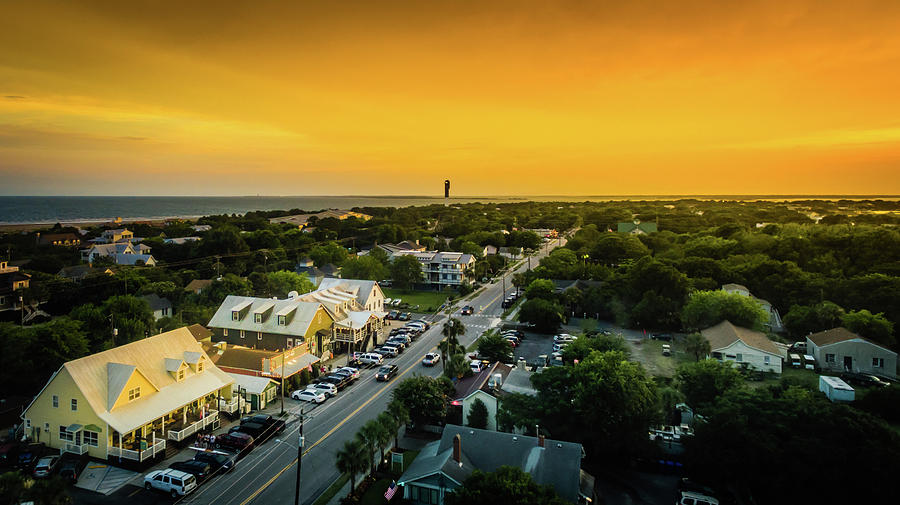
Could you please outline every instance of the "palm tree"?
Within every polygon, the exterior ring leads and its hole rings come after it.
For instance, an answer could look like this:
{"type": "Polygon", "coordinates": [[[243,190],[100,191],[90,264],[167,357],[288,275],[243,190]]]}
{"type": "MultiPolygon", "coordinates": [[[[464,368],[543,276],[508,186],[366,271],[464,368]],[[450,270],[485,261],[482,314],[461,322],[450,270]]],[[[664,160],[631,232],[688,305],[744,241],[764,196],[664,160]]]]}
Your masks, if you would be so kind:
{"type": "Polygon", "coordinates": [[[406,424],[410,420],[409,411],[403,403],[397,400],[392,400],[387,407],[386,413],[395,421],[392,426],[396,428],[392,430],[394,438],[394,448],[397,448],[398,444],[398,431],[400,427],[406,424]]]}
{"type": "Polygon", "coordinates": [[[442,369],[446,372],[446,362],[449,357],[459,353],[465,353],[465,348],[459,344],[458,337],[466,332],[466,328],[460,320],[453,318],[449,318],[442,328],[442,334],[445,338],[438,346],[441,352],[442,369]]]}
{"type": "Polygon", "coordinates": [[[387,412],[381,412],[377,418],[377,422],[382,428],[379,432],[379,437],[378,439],[380,452],[379,455],[379,461],[383,461],[384,457],[384,449],[388,446],[395,435],[399,427],[399,425],[395,419],[387,412]]]}
{"type": "Polygon", "coordinates": [[[357,474],[364,472],[367,466],[365,460],[365,447],[357,438],[345,441],[343,448],[336,453],[336,458],[335,463],[338,470],[349,475],[351,485],[350,494],[352,495],[355,489],[355,478],[357,474]]]}
{"type": "Polygon", "coordinates": [[[462,353],[457,353],[452,355],[451,355],[446,364],[445,368],[445,372],[448,377],[452,379],[454,377],[461,378],[469,369],[469,364],[466,356],[462,353]]]}
{"type": "Polygon", "coordinates": [[[373,475],[377,466],[374,462],[374,456],[375,450],[378,446],[381,436],[380,431],[385,430],[377,420],[373,419],[363,425],[357,434],[358,440],[362,443],[367,454],[367,466],[373,475]]]}

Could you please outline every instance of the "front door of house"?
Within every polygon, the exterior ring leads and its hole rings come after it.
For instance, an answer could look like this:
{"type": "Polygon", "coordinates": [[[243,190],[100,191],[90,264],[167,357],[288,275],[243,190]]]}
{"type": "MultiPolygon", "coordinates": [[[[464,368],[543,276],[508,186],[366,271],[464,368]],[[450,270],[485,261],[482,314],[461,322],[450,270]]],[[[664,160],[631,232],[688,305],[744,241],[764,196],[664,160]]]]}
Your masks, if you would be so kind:
{"type": "Polygon", "coordinates": [[[81,445],[81,431],[77,431],[74,435],[74,445],[79,446],[81,445]]]}
{"type": "Polygon", "coordinates": [[[844,356],[843,360],[844,366],[845,371],[852,371],[852,356],[844,356]]]}

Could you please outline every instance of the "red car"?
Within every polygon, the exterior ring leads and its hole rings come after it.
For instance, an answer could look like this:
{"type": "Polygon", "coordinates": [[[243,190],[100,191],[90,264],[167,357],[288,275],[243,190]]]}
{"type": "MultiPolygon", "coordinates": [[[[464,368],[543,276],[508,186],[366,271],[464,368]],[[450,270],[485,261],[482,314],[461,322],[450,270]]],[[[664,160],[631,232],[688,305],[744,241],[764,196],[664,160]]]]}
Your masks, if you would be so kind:
{"type": "Polygon", "coordinates": [[[252,436],[241,432],[234,432],[216,436],[215,443],[217,448],[223,448],[232,450],[239,453],[249,451],[254,446],[254,440],[252,436]]]}

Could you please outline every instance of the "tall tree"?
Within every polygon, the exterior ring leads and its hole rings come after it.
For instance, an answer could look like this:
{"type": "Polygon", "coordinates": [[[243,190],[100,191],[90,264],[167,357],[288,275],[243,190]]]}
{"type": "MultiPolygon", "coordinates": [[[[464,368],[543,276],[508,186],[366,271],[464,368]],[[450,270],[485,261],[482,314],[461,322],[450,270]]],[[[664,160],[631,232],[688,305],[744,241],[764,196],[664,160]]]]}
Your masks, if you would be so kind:
{"type": "Polygon", "coordinates": [[[848,329],[865,337],[890,347],[894,345],[895,341],[893,334],[893,323],[886,319],[883,313],[874,314],[867,310],[862,310],[849,312],[843,315],[842,320],[843,325],[848,329]]]}
{"type": "Polygon", "coordinates": [[[267,274],[268,288],[271,295],[280,298],[286,298],[291,291],[295,291],[299,294],[307,293],[316,289],[315,285],[306,274],[298,274],[292,271],[280,270],[281,271],[270,272],[267,274]]]}
{"type": "Polygon", "coordinates": [[[685,340],[685,351],[694,357],[695,361],[698,361],[706,357],[711,353],[710,342],[699,333],[695,332],[688,335],[685,340]]]}
{"type": "Polygon", "coordinates": [[[527,505],[564,505],[568,503],[557,494],[552,486],[540,485],[534,482],[530,474],[516,467],[502,466],[493,472],[483,472],[476,469],[463,483],[461,487],[446,495],[444,501],[446,505],[487,505],[506,504],[527,505]]]}
{"type": "Polygon", "coordinates": [[[448,398],[448,393],[453,390],[452,382],[447,386],[449,382],[446,378],[436,379],[429,376],[417,376],[404,380],[397,385],[392,394],[393,399],[399,401],[407,408],[410,418],[418,429],[430,422],[436,422],[446,417],[448,398]],[[446,379],[447,383],[441,381],[446,379]]]}
{"type": "Polygon", "coordinates": [[[350,495],[354,494],[356,478],[357,475],[364,472],[368,466],[366,463],[366,449],[363,443],[359,439],[355,438],[346,441],[341,449],[337,451],[336,455],[335,464],[338,471],[349,475],[351,487],[350,490],[350,495]]]}
{"type": "Polygon", "coordinates": [[[488,422],[488,411],[486,406],[482,400],[476,398],[471,405],[468,417],[468,426],[473,428],[482,429],[486,429],[488,422]]]}
{"type": "Polygon", "coordinates": [[[493,329],[484,333],[480,338],[477,345],[479,359],[485,359],[492,362],[498,361],[502,363],[512,363],[514,358],[513,350],[509,342],[501,336],[498,330],[493,329]]]}
{"type": "Polygon", "coordinates": [[[442,328],[442,334],[445,338],[438,345],[441,353],[442,369],[446,370],[446,363],[449,358],[457,354],[465,352],[465,348],[459,344],[458,337],[464,334],[466,330],[464,324],[459,320],[455,318],[450,318],[444,324],[442,328]]]}
{"type": "Polygon", "coordinates": [[[394,259],[390,267],[391,277],[395,286],[400,289],[405,290],[411,289],[418,283],[422,282],[424,278],[421,265],[414,256],[404,255],[394,259]]]}
{"type": "Polygon", "coordinates": [[[394,438],[394,447],[398,447],[398,431],[400,427],[406,424],[410,420],[409,411],[402,401],[396,399],[392,399],[387,406],[386,412],[394,421],[395,428],[392,431],[394,438]]]}
{"type": "Polygon", "coordinates": [[[384,438],[383,433],[387,431],[384,426],[375,419],[371,419],[363,425],[357,433],[357,437],[364,446],[367,452],[367,467],[369,467],[371,473],[374,473],[377,467],[377,463],[374,458],[375,451],[380,447],[380,441],[384,438]]]}
{"type": "Polygon", "coordinates": [[[761,330],[769,318],[768,314],[757,300],[751,297],[719,290],[712,291],[697,291],[690,294],[689,298],[682,311],[682,321],[685,328],[692,330],[696,330],[712,326],[722,321],[727,320],[738,326],[754,329],[761,330]]]}
{"type": "Polygon", "coordinates": [[[525,322],[533,324],[538,331],[549,333],[554,332],[564,320],[563,309],[558,302],[539,298],[534,299],[527,299],[521,306],[519,313],[519,320],[525,322]]]}
{"type": "Polygon", "coordinates": [[[723,363],[713,359],[706,359],[693,363],[686,363],[679,366],[676,372],[676,380],[679,390],[684,394],[688,404],[696,410],[712,403],[719,396],[742,385],[743,380],[740,372],[729,363],[723,363]]]}

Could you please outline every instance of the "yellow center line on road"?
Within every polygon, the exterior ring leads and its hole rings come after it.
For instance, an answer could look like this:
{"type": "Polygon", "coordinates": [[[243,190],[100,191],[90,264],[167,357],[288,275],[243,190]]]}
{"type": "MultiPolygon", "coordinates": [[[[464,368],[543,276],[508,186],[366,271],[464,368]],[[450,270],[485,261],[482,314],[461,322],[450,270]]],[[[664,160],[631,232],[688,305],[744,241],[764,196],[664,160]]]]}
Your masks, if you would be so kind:
{"type": "MultiPolygon", "coordinates": [[[[303,456],[330,436],[344,424],[357,414],[361,410],[378,397],[395,381],[399,379],[419,363],[416,361],[388,383],[375,394],[351,413],[302,453],[303,456]]],[[[248,497],[239,505],[246,505],[254,499],[286,471],[296,464],[297,460],[294,459],[248,497]]],[[[436,350],[438,346],[433,346],[426,354],[436,350]]]]}

